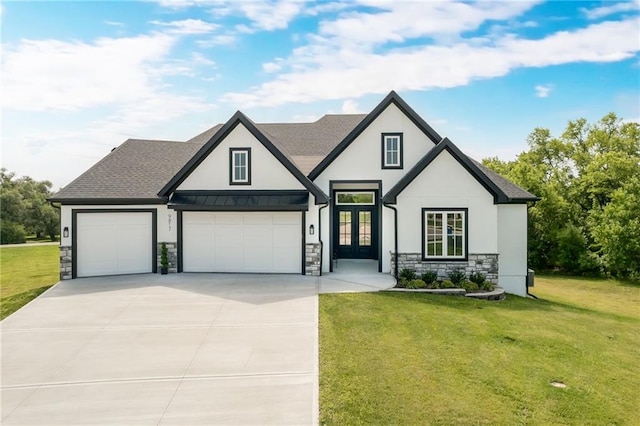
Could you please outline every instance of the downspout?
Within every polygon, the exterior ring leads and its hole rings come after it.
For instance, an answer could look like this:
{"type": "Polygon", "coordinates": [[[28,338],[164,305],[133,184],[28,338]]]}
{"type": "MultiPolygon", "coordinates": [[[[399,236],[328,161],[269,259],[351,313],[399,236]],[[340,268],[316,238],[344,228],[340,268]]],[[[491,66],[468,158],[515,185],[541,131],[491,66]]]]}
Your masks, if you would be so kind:
{"type": "Polygon", "coordinates": [[[391,205],[383,202],[383,206],[388,208],[394,211],[394,249],[396,258],[394,264],[394,277],[397,282],[398,276],[398,238],[398,216],[397,209],[391,205]]]}
{"type": "Polygon", "coordinates": [[[325,208],[330,204],[328,203],[327,203],[323,205],[318,209],[318,236],[320,247],[320,265],[319,276],[322,276],[323,258],[323,250],[322,231],[321,210],[325,208]]]}

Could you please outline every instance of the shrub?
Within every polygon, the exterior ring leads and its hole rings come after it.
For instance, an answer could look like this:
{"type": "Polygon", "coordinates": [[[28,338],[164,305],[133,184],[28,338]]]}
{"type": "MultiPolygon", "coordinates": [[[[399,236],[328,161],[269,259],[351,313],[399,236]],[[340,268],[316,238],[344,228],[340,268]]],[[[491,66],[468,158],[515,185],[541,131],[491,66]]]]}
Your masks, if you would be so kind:
{"type": "Polygon", "coordinates": [[[426,270],[421,276],[422,281],[423,281],[428,285],[429,285],[437,281],[438,275],[437,277],[437,272],[432,270],[426,270]]]}
{"type": "Polygon", "coordinates": [[[415,270],[408,268],[403,268],[399,273],[399,278],[402,279],[409,281],[413,280],[417,278],[415,271],[415,270]]]}
{"type": "Polygon", "coordinates": [[[162,267],[167,268],[169,264],[168,259],[168,251],[167,246],[165,242],[162,242],[161,247],[161,265],[162,267]]]}
{"type": "Polygon", "coordinates": [[[396,288],[406,288],[408,283],[409,282],[405,279],[401,278],[402,279],[397,280],[396,288]]]}
{"type": "Polygon", "coordinates": [[[481,289],[489,292],[494,290],[495,288],[494,284],[489,281],[485,281],[481,286],[481,289]]]}
{"type": "Polygon", "coordinates": [[[476,283],[481,288],[486,279],[486,275],[480,272],[472,272],[469,276],[469,280],[472,282],[476,283]]]}
{"type": "Polygon", "coordinates": [[[461,285],[466,291],[467,292],[472,292],[480,290],[478,284],[472,281],[465,280],[461,285]]]}
{"type": "Polygon", "coordinates": [[[25,231],[23,225],[14,222],[2,220],[1,224],[0,235],[0,239],[2,244],[6,244],[23,243],[26,241],[26,236],[25,231]]]}
{"type": "Polygon", "coordinates": [[[431,289],[435,289],[439,288],[439,284],[438,281],[434,281],[430,283],[424,283],[426,284],[426,288],[431,289]]]}
{"type": "Polygon", "coordinates": [[[426,284],[423,280],[419,279],[413,279],[407,283],[407,287],[405,288],[412,289],[419,289],[426,288],[426,284]]]}
{"type": "Polygon", "coordinates": [[[466,274],[465,274],[464,270],[452,270],[448,275],[450,281],[453,282],[454,286],[459,287],[463,282],[466,278],[466,274]]]}
{"type": "Polygon", "coordinates": [[[454,288],[455,286],[455,284],[450,280],[444,280],[440,283],[439,288],[443,289],[454,288]]]}

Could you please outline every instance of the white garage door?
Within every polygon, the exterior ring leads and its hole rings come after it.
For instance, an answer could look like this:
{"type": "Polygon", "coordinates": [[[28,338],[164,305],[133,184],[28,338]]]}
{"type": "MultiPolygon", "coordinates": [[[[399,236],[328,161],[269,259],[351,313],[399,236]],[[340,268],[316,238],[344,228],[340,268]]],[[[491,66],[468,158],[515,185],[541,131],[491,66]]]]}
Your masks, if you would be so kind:
{"type": "Polygon", "coordinates": [[[77,247],[76,251],[77,261],[77,277],[142,273],[152,272],[152,212],[136,212],[82,213],[78,212],[76,219],[77,247]]]}
{"type": "Polygon", "coordinates": [[[224,213],[202,212],[183,212],[183,272],[253,272],[276,273],[301,273],[301,216],[300,212],[292,213],[224,213]]]}

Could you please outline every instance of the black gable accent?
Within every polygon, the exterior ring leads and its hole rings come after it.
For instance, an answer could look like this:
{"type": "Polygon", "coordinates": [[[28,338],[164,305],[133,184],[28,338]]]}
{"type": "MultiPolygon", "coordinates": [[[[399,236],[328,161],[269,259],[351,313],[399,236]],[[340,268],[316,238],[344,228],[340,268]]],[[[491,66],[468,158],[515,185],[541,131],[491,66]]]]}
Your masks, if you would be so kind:
{"type": "Polygon", "coordinates": [[[202,147],[186,164],[162,189],[157,195],[165,197],[175,190],[208,155],[240,124],[244,125],[246,129],[268,149],[289,171],[305,188],[314,195],[316,204],[326,203],[330,199],[318,187],[299,171],[285,155],[279,150],[273,144],[260,130],[258,130],[254,123],[241,112],[237,111],[202,147]]]}
{"type": "Polygon", "coordinates": [[[485,189],[493,195],[494,203],[498,204],[524,202],[521,200],[511,199],[492,181],[463,153],[446,137],[432,149],[392,188],[388,192],[383,198],[383,202],[389,204],[396,204],[398,195],[444,150],[449,152],[485,189]]]}
{"type": "Polygon", "coordinates": [[[440,135],[419,116],[395,91],[391,91],[345,138],[342,142],[341,142],[310,172],[309,177],[312,180],[316,179],[356,138],[391,104],[395,104],[412,122],[436,144],[442,139],[440,135]]]}
{"type": "Polygon", "coordinates": [[[168,205],[170,209],[188,211],[307,211],[309,194],[307,191],[289,190],[237,190],[233,191],[223,190],[210,191],[205,189],[204,191],[176,191],[168,205]]]}

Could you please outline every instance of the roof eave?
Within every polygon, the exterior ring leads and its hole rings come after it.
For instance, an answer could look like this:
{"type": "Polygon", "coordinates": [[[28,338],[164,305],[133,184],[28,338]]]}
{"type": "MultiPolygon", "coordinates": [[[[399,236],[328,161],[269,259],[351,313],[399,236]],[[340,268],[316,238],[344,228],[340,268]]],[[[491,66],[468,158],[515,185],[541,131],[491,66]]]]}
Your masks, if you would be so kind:
{"type": "Polygon", "coordinates": [[[59,203],[62,205],[131,205],[166,204],[168,200],[168,197],[145,198],[116,198],[118,197],[110,198],[73,198],[55,197],[47,198],[47,202],[54,202],[59,203]]]}

